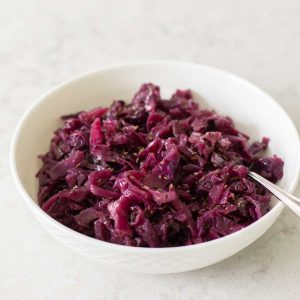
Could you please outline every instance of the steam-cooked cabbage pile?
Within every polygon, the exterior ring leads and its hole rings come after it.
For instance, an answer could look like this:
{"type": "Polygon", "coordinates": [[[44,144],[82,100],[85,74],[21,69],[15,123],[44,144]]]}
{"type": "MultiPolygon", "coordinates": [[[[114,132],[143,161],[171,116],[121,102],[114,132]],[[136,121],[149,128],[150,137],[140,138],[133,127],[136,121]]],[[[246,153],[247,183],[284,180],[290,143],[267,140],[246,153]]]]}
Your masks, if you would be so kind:
{"type": "Polygon", "coordinates": [[[270,193],[247,177],[248,168],[275,182],[283,176],[283,161],[276,156],[260,158],[261,153],[267,148],[268,139],[264,137],[261,142],[248,144],[248,136],[238,131],[229,117],[220,116],[215,112],[202,109],[193,100],[190,90],[179,90],[168,100],[162,100],[159,87],[151,84],[143,84],[129,104],[122,101],[114,101],[109,108],[99,108],[62,117],[65,126],[56,130],[50,144],[49,153],[39,156],[43,164],[38,174],[39,184],[38,200],[43,210],[52,217],[63,224],[81,233],[104,241],[131,246],[152,247],[164,247],[188,245],[212,240],[237,231],[259,219],[269,210],[270,193]]]}

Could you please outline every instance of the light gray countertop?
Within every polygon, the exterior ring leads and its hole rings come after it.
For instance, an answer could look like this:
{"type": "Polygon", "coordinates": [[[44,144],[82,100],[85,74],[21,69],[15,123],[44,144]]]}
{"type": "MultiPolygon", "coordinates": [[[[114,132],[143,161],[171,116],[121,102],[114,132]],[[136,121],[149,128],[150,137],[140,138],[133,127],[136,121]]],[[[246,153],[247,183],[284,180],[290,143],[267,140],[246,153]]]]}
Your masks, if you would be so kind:
{"type": "Polygon", "coordinates": [[[9,168],[8,152],[13,130],[24,111],[43,93],[57,84],[73,76],[98,67],[133,60],[156,59],[170,59],[196,62],[213,65],[236,73],[258,85],[269,93],[285,108],[300,131],[300,2],[296,0],[255,0],[199,1],[195,0],[177,1],[140,0],[132,1],[63,1],[20,1],[0,0],[0,155],[0,191],[1,195],[0,228],[0,299],[232,299],[300,299],[300,220],[286,210],[271,229],[260,239],[238,254],[216,265],[200,270],[182,274],[158,276],[129,274],[106,269],[64,247],[44,230],[35,219],[21,198],[12,181],[9,168]]]}

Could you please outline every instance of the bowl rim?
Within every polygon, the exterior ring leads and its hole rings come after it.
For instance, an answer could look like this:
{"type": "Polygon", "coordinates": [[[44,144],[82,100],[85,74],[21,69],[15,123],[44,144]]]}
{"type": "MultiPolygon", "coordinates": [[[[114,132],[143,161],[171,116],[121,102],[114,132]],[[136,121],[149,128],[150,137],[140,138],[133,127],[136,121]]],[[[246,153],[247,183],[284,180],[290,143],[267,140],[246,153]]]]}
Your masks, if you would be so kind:
{"type": "Polygon", "coordinates": [[[280,214],[284,207],[283,203],[279,201],[275,205],[269,212],[253,223],[238,231],[217,239],[202,243],[183,246],[156,248],[137,247],[115,244],[84,235],[75,231],[60,223],[43,211],[37,203],[31,198],[22,184],[17,171],[16,158],[16,150],[19,137],[23,127],[33,111],[49,96],[69,84],[96,74],[101,73],[134,67],[148,67],[153,65],[171,67],[177,66],[193,68],[202,68],[210,71],[219,73],[243,84],[263,95],[266,101],[277,108],[285,117],[294,136],[298,139],[297,148],[297,157],[295,161],[298,171],[289,185],[287,189],[291,193],[295,191],[299,180],[300,170],[300,143],[297,128],[288,114],[272,97],[257,86],[245,79],[231,72],[215,67],[204,64],[169,60],[147,60],[145,61],[131,61],[124,63],[116,64],[99,68],[79,74],[55,86],[40,96],[25,112],[19,121],[12,138],[10,149],[10,167],[13,179],[21,195],[29,207],[42,218],[54,226],[72,236],[100,248],[102,247],[111,248],[111,250],[117,250],[135,253],[148,253],[152,252],[161,253],[165,253],[185,251],[191,251],[222,243],[232,238],[240,236],[247,231],[250,231],[269,218],[278,211],[280,214]]]}

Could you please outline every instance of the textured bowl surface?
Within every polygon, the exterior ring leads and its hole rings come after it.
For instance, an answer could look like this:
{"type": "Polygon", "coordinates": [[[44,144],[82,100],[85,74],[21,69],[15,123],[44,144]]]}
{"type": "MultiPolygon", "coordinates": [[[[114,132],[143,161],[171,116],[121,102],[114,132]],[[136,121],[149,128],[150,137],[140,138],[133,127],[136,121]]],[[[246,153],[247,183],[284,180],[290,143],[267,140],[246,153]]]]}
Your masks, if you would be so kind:
{"type": "Polygon", "coordinates": [[[236,253],[247,246],[258,238],[270,227],[280,214],[284,206],[272,198],[272,209],[260,220],[240,231],[220,239],[196,245],[180,247],[155,249],[127,247],[104,242],[84,236],[62,225],[44,213],[36,203],[38,183],[35,175],[41,165],[36,156],[47,151],[53,131],[63,123],[59,120],[61,115],[88,109],[98,106],[108,106],[115,99],[130,100],[141,84],[147,82],[152,82],[160,86],[163,96],[168,96],[178,88],[183,89],[190,88],[193,92],[196,100],[200,101],[202,107],[213,108],[219,113],[232,117],[239,129],[250,135],[252,139],[259,139],[263,136],[271,137],[270,152],[275,153],[285,160],[284,176],[279,185],[290,192],[294,191],[298,180],[300,161],[299,141],[297,132],[291,120],[279,105],[268,95],[250,83],[225,71],[202,65],[172,62],[146,62],[122,65],[98,70],[85,74],[60,85],[43,96],[29,109],[20,122],[16,130],[11,147],[11,167],[15,182],[23,197],[35,216],[49,232],[63,243],[81,254],[86,255],[103,264],[136,272],[153,273],[173,273],[186,271],[204,267],[220,261],[236,253]]]}

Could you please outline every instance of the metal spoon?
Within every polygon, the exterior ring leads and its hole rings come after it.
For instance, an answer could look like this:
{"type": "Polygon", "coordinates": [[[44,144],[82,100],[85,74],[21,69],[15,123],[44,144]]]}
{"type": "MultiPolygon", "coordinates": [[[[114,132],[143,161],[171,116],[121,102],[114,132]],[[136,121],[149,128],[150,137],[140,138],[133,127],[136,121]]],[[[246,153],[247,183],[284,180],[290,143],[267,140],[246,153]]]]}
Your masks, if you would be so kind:
{"type": "Polygon", "coordinates": [[[256,181],[260,183],[262,185],[287,206],[299,217],[300,217],[300,206],[295,203],[296,202],[300,203],[300,199],[288,193],[269,181],[263,177],[254,172],[250,171],[249,171],[248,175],[256,181]]]}

